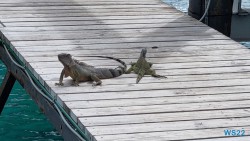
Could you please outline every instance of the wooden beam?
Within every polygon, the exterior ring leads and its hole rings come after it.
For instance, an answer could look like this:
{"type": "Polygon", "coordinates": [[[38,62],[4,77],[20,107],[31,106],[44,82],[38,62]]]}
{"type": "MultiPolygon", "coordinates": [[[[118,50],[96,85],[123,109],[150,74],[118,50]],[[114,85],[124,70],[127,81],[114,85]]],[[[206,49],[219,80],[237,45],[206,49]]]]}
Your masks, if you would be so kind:
{"type": "Polygon", "coordinates": [[[10,72],[9,70],[6,74],[1,86],[0,91],[0,115],[8,98],[13,87],[16,80],[14,76],[10,73],[10,72]]]}

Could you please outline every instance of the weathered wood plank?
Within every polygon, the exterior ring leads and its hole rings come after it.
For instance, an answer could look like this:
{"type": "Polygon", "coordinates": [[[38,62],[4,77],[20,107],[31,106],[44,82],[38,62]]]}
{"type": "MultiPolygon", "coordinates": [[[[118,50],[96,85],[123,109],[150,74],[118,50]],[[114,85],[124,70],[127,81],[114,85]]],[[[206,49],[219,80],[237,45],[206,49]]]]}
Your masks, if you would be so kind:
{"type": "MultiPolygon", "coordinates": [[[[118,5],[120,6],[114,5],[100,5],[86,6],[82,5],[74,6],[50,6],[36,7],[35,9],[38,10],[50,10],[71,9],[100,9],[98,8],[104,9],[102,8],[111,9],[125,9],[142,8],[161,8],[163,9],[171,7],[167,5],[130,5],[126,4],[128,5],[118,5]]],[[[34,8],[35,7],[0,7],[1,10],[7,11],[18,10],[34,10],[34,8]]]]}
{"type": "Polygon", "coordinates": [[[9,36],[13,38],[24,38],[24,40],[26,36],[30,37],[35,36],[41,36],[41,40],[47,36],[48,36],[53,39],[63,38],[70,36],[84,36],[87,38],[101,37],[105,38],[110,37],[117,37],[117,34],[120,34],[121,37],[129,37],[127,36],[133,34],[136,39],[136,37],[153,36],[159,36],[161,35],[166,37],[171,36],[183,36],[187,35],[192,36],[205,36],[222,35],[212,29],[202,33],[198,33],[195,35],[193,35],[193,30],[191,29],[185,29],[181,30],[169,28],[165,28],[161,30],[157,30],[153,31],[153,29],[148,30],[134,29],[127,29],[129,30],[124,29],[112,31],[108,30],[100,30],[94,31],[96,30],[90,30],[85,32],[77,31],[53,31],[55,32],[50,31],[32,32],[25,31],[21,32],[6,32],[2,30],[3,33],[7,36],[9,36]],[[55,36],[54,38],[52,37],[55,36]]]}
{"type": "MultiPolygon", "coordinates": [[[[186,33],[187,32],[193,33],[194,31],[195,30],[201,32],[200,34],[202,33],[205,35],[211,35],[213,32],[213,35],[222,35],[222,34],[217,32],[213,29],[207,29],[207,27],[203,28],[204,27],[201,27],[197,29],[197,27],[191,27],[189,28],[162,28],[161,30],[157,30],[157,28],[141,29],[120,29],[112,30],[106,29],[90,30],[86,30],[85,33],[86,34],[103,34],[105,35],[111,33],[120,34],[124,34],[128,33],[136,35],[155,33],[161,33],[163,34],[167,32],[173,33],[177,33],[176,34],[180,32],[186,33]]],[[[39,31],[34,29],[34,31],[18,31],[20,32],[15,31],[7,30],[9,31],[0,30],[6,35],[20,35],[20,36],[24,34],[35,34],[33,35],[42,34],[62,34],[77,33],[75,34],[80,33],[84,34],[82,31],[74,30],[76,31],[52,31],[48,30],[36,32],[39,31]]],[[[195,36],[194,34],[193,36],[195,36]]]]}
{"type": "MultiPolygon", "coordinates": [[[[157,50],[152,49],[148,49],[148,60],[151,60],[151,58],[155,58],[155,55],[163,57],[152,63],[162,63],[169,58],[174,57],[190,57],[195,56],[199,57],[208,56],[215,57],[220,55],[223,57],[227,55],[237,55],[246,54],[250,53],[248,49],[244,48],[236,50],[207,50],[188,50],[188,48],[183,49],[181,48],[178,50],[168,51],[165,49],[155,49],[157,50]]],[[[110,59],[101,59],[97,57],[88,58],[87,56],[90,55],[100,55],[99,50],[89,50],[79,49],[77,50],[68,51],[66,52],[73,55],[77,60],[81,60],[85,62],[84,59],[88,62],[92,60],[98,60],[102,63],[106,63],[108,64],[114,61],[110,59]]],[[[117,58],[124,58],[125,63],[127,59],[135,59],[135,62],[139,56],[141,49],[133,49],[135,50],[127,49],[122,49],[118,50],[112,49],[102,50],[102,56],[112,56],[112,54],[116,54],[120,56],[117,58]]],[[[20,48],[22,49],[17,49],[17,51],[22,51],[24,56],[26,57],[39,56],[49,56],[54,57],[57,59],[57,55],[66,51],[55,50],[57,49],[55,49],[48,53],[47,52],[46,50],[37,49],[31,50],[32,48],[28,49],[24,49],[20,48]]],[[[235,60],[235,61],[239,63],[236,64],[245,64],[244,60],[243,62],[235,60]]],[[[199,60],[195,61],[199,63],[199,60]]],[[[55,61],[58,62],[56,59],[55,61]]]]}
{"type": "MultiPolygon", "coordinates": [[[[41,51],[46,50],[50,51],[55,50],[59,51],[78,50],[100,50],[98,49],[107,50],[112,50],[116,51],[117,50],[121,50],[127,52],[132,49],[134,53],[140,51],[143,47],[148,49],[149,54],[151,54],[152,50],[151,49],[153,44],[145,43],[140,43],[126,44],[126,45],[119,43],[121,44],[96,44],[95,46],[91,45],[62,45],[48,46],[44,46],[42,47],[38,45],[36,46],[16,46],[16,50],[24,51],[28,51],[32,48],[41,51]]],[[[174,42],[168,42],[168,44],[158,43],[157,41],[157,46],[155,45],[158,48],[152,49],[156,52],[163,52],[163,51],[167,52],[180,51],[184,52],[190,51],[188,52],[196,51],[200,51],[205,50],[203,51],[222,50],[230,50],[243,49],[247,50],[247,48],[235,42],[230,42],[230,44],[226,43],[215,43],[211,41],[207,40],[207,44],[202,44],[202,42],[192,41],[187,41],[190,42],[195,42],[192,44],[196,44],[197,45],[188,44],[184,45],[184,43],[174,42]]],[[[23,33],[26,34],[30,34],[28,33],[23,33]]],[[[32,58],[35,59],[37,58],[32,58]]]]}
{"type": "Polygon", "coordinates": [[[203,82],[205,81],[200,81],[182,82],[178,82],[164,83],[158,82],[153,85],[149,83],[139,84],[133,84],[125,83],[117,85],[107,85],[93,88],[91,85],[87,85],[84,83],[80,83],[79,89],[75,89],[70,85],[62,87],[52,86],[51,86],[53,89],[55,93],[63,93],[67,92],[74,93],[83,93],[102,92],[113,92],[131,91],[150,90],[154,90],[181,89],[195,88],[214,87],[234,86],[250,85],[249,84],[250,82],[246,79],[234,79],[230,80],[212,80],[206,81],[206,83],[203,82]]]}
{"type": "Polygon", "coordinates": [[[192,43],[188,43],[192,41],[199,43],[198,44],[202,45],[202,41],[203,42],[210,40],[214,42],[216,40],[217,40],[217,44],[230,44],[230,40],[226,38],[226,39],[207,38],[200,38],[200,40],[199,40],[196,38],[189,37],[188,39],[183,40],[179,38],[173,38],[176,40],[170,39],[171,37],[156,40],[158,39],[153,39],[150,41],[146,41],[146,38],[141,38],[137,40],[135,40],[135,38],[126,39],[128,40],[122,39],[116,39],[112,40],[110,39],[100,40],[97,43],[95,39],[77,40],[56,40],[56,42],[54,41],[49,40],[41,41],[32,41],[20,42],[16,41],[12,42],[12,45],[15,46],[38,46],[42,44],[43,44],[46,46],[51,46],[56,45],[54,46],[61,45],[84,45],[103,44],[132,44],[135,46],[136,43],[146,44],[150,44],[150,47],[157,46],[160,44],[166,44],[169,42],[178,42],[178,44],[190,44],[192,43]]]}
{"type": "MultiPolygon", "coordinates": [[[[206,111],[215,110],[232,109],[230,110],[237,109],[250,108],[249,104],[250,100],[242,100],[240,101],[232,101],[212,102],[196,103],[180,104],[160,105],[139,106],[119,107],[112,107],[84,109],[71,109],[70,113],[74,118],[75,121],[77,121],[77,118],[82,117],[82,118],[86,117],[90,117],[94,116],[95,117],[100,116],[104,116],[133,115],[137,114],[164,113],[188,112],[193,111],[206,111]]],[[[247,121],[248,123],[249,125],[249,121],[247,121]]]]}
{"type": "MultiPolygon", "coordinates": [[[[23,11],[13,9],[12,11],[0,11],[0,17],[6,18],[9,17],[15,17],[19,18],[24,17],[64,17],[66,14],[66,17],[69,17],[71,15],[75,17],[84,16],[90,16],[90,14],[89,12],[87,13],[82,10],[83,9],[78,9],[50,10],[42,10],[44,11],[38,10],[37,11],[31,10],[21,10],[23,11]]],[[[109,16],[116,15],[115,12],[122,13],[128,13],[127,17],[128,16],[135,16],[137,12],[140,13],[149,13],[145,15],[166,15],[171,13],[176,14],[178,14],[175,9],[169,9],[165,11],[160,10],[162,9],[154,8],[146,8],[128,9],[108,9],[102,8],[104,9],[99,8],[101,9],[91,9],[91,13],[94,14],[96,14],[100,16],[104,15],[109,16]],[[136,13],[131,15],[129,13],[136,13]],[[106,14],[101,14],[104,13],[106,14]]]]}
{"type": "MultiPolygon", "coordinates": [[[[184,15],[179,14],[175,15],[174,14],[172,15],[153,15],[139,16],[133,15],[135,16],[125,16],[127,15],[121,16],[97,16],[77,17],[72,16],[66,17],[49,17],[41,18],[43,17],[31,18],[14,18],[2,19],[3,22],[18,22],[25,21],[23,22],[36,21],[48,21],[46,22],[53,21],[85,21],[108,20],[118,20],[125,19],[129,20],[144,19],[167,19],[173,19],[178,20],[178,18],[182,18],[186,19],[193,20],[194,24],[196,23],[198,24],[198,22],[191,18],[184,15]]],[[[199,25],[202,26],[200,23],[199,25]]]]}
{"type": "Polygon", "coordinates": [[[122,125],[130,124],[149,123],[162,122],[183,121],[212,119],[217,119],[226,118],[230,119],[232,118],[249,117],[250,113],[250,109],[237,109],[233,110],[229,109],[230,110],[219,110],[203,111],[187,112],[167,113],[144,114],[132,115],[113,116],[95,117],[88,117],[80,118],[79,121],[86,127],[110,125],[122,125]]]}
{"type": "Polygon", "coordinates": [[[80,100],[97,100],[120,99],[124,99],[143,98],[164,97],[182,96],[205,95],[229,94],[246,93],[248,93],[250,89],[247,84],[244,86],[232,86],[218,87],[200,88],[180,89],[175,89],[159,90],[137,91],[121,92],[117,93],[115,92],[95,93],[74,93],[68,92],[60,93],[59,92],[58,97],[61,101],[80,100]],[[154,93],[153,95],[151,94],[154,93]]]}
{"type": "MultiPolygon", "coordinates": [[[[37,3],[41,2],[45,3],[52,2],[71,2],[73,1],[63,0],[35,0],[37,1],[31,0],[11,0],[7,1],[4,1],[0,3],[18,3],[23,2],[27,3],[31,2],[34,3],[39,2],[37,3]]],[[[123,1],[121,0],[98,0],[98,2],[101,1],[123,1]]],[[[151,1],[152,0],[133,0],[137,2],[151,1]]],[[[89,0],[73,0],[79,2],[84,2],[89,0]]]]}
{"type": "MultiPolygon", "coordinates": [[[[16,32],[31,32],[31,31],[33,32],[38,31],[36,32],[43,31],[67,31],[86,30],[108,30],[112,29],[115,31],[116,29],[120,30],[121,29],[129,29],[127,30],[134,29],[147,29],[152,30],[149,28],[158,28],[158,30],[168,28],[181,28],[194,27],[194,25],[188,24],[184,24],[184,22],[181,26],[180,24],[176,26],[174,24],[176,23],[171,23],[167,24],[163,23],[158,23],[160,24],[146,24],[148,25],[138,24],[120,25],[97,25],[81,26],[77,25],[73,26],[55,26],[37,27],[7,27],[2,31],[7,30],[11,32],[15,31],[16,32]]],[[[208,28],[202,25],[197,26],[200,27],[204,27],[204,30],[210,30],[208,28]]]]}
{"type": "MultiPolygon", "coordinates": [[[[50,6],[81,6],[98,5],[142,5],[142,4],[137,1],[83,1],[77,1],[71,2],[67,1],[69,2],[36,2],[37,3],[32,2],[28,3],[29,2],[19,2],[17,6],[17,3],[12,4],[10,3],[0,3],[0,6],[7,7],[33,7],[50,6]]],[[[162,4],[162,2],[160,1],[142,1],[143,3],[143,5],[154,5],[162,4]]]]}
{"type": "MultiPolygon", "coordinates": [[[[175,96],[189,95],[204,94],[208,94],[206,89],[205,87],[206,92],[203,92],[203,88],[192,88],[187,89],[173,89],[151,90],[141,90],[141,92],[134,92],[128,91],[130,92],[123,91],[119,92],[122,94],[115,94],[112,92],[105,94],[103,94],[103,97],[101,92],[96,94],[90,93],[92,94],[97,96],[98,97],[93,97],[86,93],[82,93],[80,92],[76,93],[75,92],[76,96],[68,97],[65,95],[66,99],[63,101],[78,100],[90,100],[111,99],[117,99],[122,98],[120,99],[126,98],[124,99],[135,98],[150,98],[154,97],[175,96]],[[154,92],[158,93],[153,95],[150,93],[154,92]],[[202,93],[197,90],[200,90],[204,93],[202,93]],[[163,92],[165,91],[166,93],[163,92]]],[[[144,77],[141,83],[141,84],[150,83],[161,83],[182,82],[199,81],[205,83],[209,80],[230,80],[230,76],[228,77],[227,77],[222,74],[216,74],[217,76],[221,75],[221,78],[219,77],[214,76],[214,74],[211,74],[206,76],[200,75],[196,75],[194,76],[190,75],[181,77],[175,76],[169,76],[168,75],[169,79],[157,79],[150,77],[144,77]]],[[[228,93],[229,93],[229,90],[236,93],[246,92],[247,90],[245,87],[248,85],[241,85],[242,90],[240,90],[239,91],[238,86],[232,86],[231,84],[232,89],[229,89],[230,86],[222,86],[224,87],[219,86],[209,87],[211,90],[209,94],[228,93]],[[221,92],[222,89],[225,92],[221,92]],[[238,88],[235,90],[233,88],[238,88]]],[[[103,82],[102,86],[110,85],[114,85],[123,84],[125,80],[127,83],[132,85],[136,83],[135,82],[136,75],[130,75],[130,77],[129,78],[125,77],[120,77],[109,80],[102,80],[103,82]]],[[[53,85],[59,81],[59,74],[57,74],[57,75],[51,78],[47,79],[43,77],[42,78],[46,81],[49,86],[53,85]]],[[[249,78],[248,73],[244,78],[244,74],[240,75],[237,75],[237,73],[233,74],[234,73],[228,73],[234,75],[231,79],[238,79],[249,78]]],[[[64,82],[66,86],[70,86],[73,80],[69,79],[65,79],[64,82]]],[[[92,84],[86,83],[82,83],[83,88],[84,87],[88,87],[92,84]]],[[[58,93],[59,94],[66,94],[64,93],[74,94],[74,92],[68,91],[64,91],[66,92],[58,93]]]]}
{"type": "MultiPolygon", "coordinates": [[[[222,67],[204,68],[199,68],[181,69],[171,69],[167,70],[155,69],[159,74],[168,76],[185,75],[196,75],[207,74],[224,73],[234,73],[238,72],[242,73],[244,72],[248,72],[250,71],[250,67],[248,66],[231,66],[227,67],[222,67]]],[[[62,67],[60,68],[38,68],[34,69],[41,75],[47,74],[60,74],[62,67]]]]}
{"type": "Polygon", "coordinates": [[[190,121],[186,121],[168,122],[152,123],[136,124],[120,125],[104,126],[100,126],[88,127],[89,132],[94,133],[96,133],[93,135],[106,135],[125,134],[137,133],[150,132],[158,132],[163,131],[168,132],[166,131],[191,130],[195,130],[213,128],[225,128],[234,126],[236,123],[239,127],[242,126],[246,126],[246,125],[250,126],[249,124],[250,118],[246,117],[247,118],[240,118],[220,119],[200,120],[190,121]]]}
{"type": "MultiPolygon", "coordinates": [[[[177,41],[181,40],[182,42],[182,38],[185,38],[185,40],[190,41],[195,40],[193,41],[198,41],[197,36],[187,36],[171,37],[165,38],[167,37],[160,37],[156,36],[146,37],[148,36],[143,37],[143,39],[139,37],[135,38],[128,37],[116,38],[118,37],[110,38],[103,38],[102,36],[98,38],[98,37],[89,38],[85,38],[85,36],[79,37],[75,37],[77,36],[69,37],[68,35],[68,42],[65,41],[66,38],[57,39],[53,40],[49,39],[45,40],[39,40],[39,36],[36,36],[26,40],[21,38],[14,40],[10,36],[10,39],[12,39],[12,44],[17,46],[24,45],[29,46],[33,44],[36,45],[41,43],[38,42],[43,42],[46,44],[52,44],[52,41],[54,44],[58,44],[58,43],[54,41],[56,40],[61,43],[68,43],[69,41],[73,43],[78,42],[76,43],[80,44],[84,42],[86,44],[95,44],[98,40],[100,44],[106,44],[123,43],[127,43],[146,42],[160,42],[177,41]]],[[[201,39],[199,40],[225,40],[225,37],[222,35],[214,35],[212,36],[200,36],[201,39]]]]}
{"type": "MultiPolygon", "coordinates": [[[[249,140],[250,138],[250,136],[241,136],[237,137],[231,137],[230,136],[230,141],[242,141],[249,140]]],[[[205,139],[201,139],[201,141],[215,141],[213,140],[220,141],[228,141],[229,139],[228,137],[222,138],[224,137],[220,138],[215,138],[205,139]]],[[[194,140],[189,140],[192,141],[196,141],[194,140]]],[[[240,128],[239,129],[240,131],[240,128]]]]}
{"type": "MultiPolygon", "coordinates": [[[[172,69],[196,68],[210,68],[217,67],[244,66],[249,66],[250,64],[250,60],[241,60],[227,61],[209,62],[199,62],[181,63],[169,63],[166,66],[162,60],[159,61],[155,63],[154,61],[154,68],[158,70],[159,69],[163,70],[168,69],[172,69]]],[[[97,67],[99,66],[103,67],[107,66],[108,67],[112,67],[121,66],[121,64],[115,61],[99,60],[88,60],[83,62],[97,67]]],[[[56,62],[41,62],[38,66],[37,62],[31,63],[29,64],[31,65],[35,68],[33,69],[46,68],[62,68],[62,64],[59,64],[57,60],[56,62]]],[[[135,60],[130,59],[128,60],[123,60],[126,62],[131,62],[131,61],[135,62],[135,60]]]]}
{"type": "MultiPolygon", "coordinates": [[[[40,11],[42,12],[36,11],[0,11],[0,18],[5,18],[3,19],[12,18],[22,18],[20,17],[27,18],[33,18],[44,17],[42,18],[49,17],[68,17],[72,16],[77,17],[86,17],[90,16],[90,13],[86,13],[81,10],[56,10],[52,11],[53,10],[49,11],[40,11]]],[[[160,15],[165,15],[176,14],[176,10],[170,10],[165,13],[163,13],[159,10],[150,8],[152,9],[144,8],[146,9],[141,8],[143,9],[135,9],[129,10],[123,9],[125,10],[120,10],[112,9],[112,13],[111,14],[110,10],[103,9],[99,9],[95,11],[93,9],[91,12],[100,16],[133,16],[160,15]]]]}
{"type": "MultiPolygon", "coordinates": [[[[116,141],[137,141],[141,140],[146,141],[153,141],[151,140],[158,141],[165,141],[166,139],[177,140],[187,140],[194,139],[203,141],[212,141],[216,140],[221,141],[229,141],[227,140],[234,141],[245,141],[249,139],[250,138],[249,136],[231,137],[225,137],[224,132],[225,128],[215,128],[213,129],[208,129],[190,130],[178,131],[158,132],[145,133],[131,134],[125,134],[111,135],[99,136],[95,136],[96,140],[109,141],[113,139],[116,141]]],[[[227,129],[236,129],[241,130],[241,128],[236,126],[237,127],[230,127],[227,129]]],[[[249,126],[244,127],[244,128],[249,130],[249,126]]]]}
{"type": "Polygon", "coordinates": [[[215,95],[191,96],[171,97],[150,98],[130,99],[124,99],[104,100],[84,100],[66,101],[65,103],[69,109],[84,109],[97,108],[118,107],[140,106],[159,105],[164,105],[192,103],[214,102],[229,101],[231,101],[250,100],[249,95],[250,94],[242,93],[238,93],[236,97],[235,94],[225,94],[215,95]]]}
{"type": "Polygon", "coordinates": [[[166,19],[160,20],[162,19],[155,19],[153,23],[149,20],[117,20],[112,22],[112,20],[98,21],[91,20],[93,21],[74,21],[70,22],[66,21],[54,21],[44,22],[42,21],[38,23],[36,22],[30,21],[26,22],[20,21],[22,22],[2,22],[8,27],[31,27],[56,26],[71,26],[75,25],[76,26],[80,25],[84,26],[97,25],[113,25],[134,24],[155,24],[168,23],[168,26],[172,24],[176,24],[176,26],[186,26],[189,22],[186,20],[180,21],[182,20],[175,21],[174,19],[164,20],[166,19]]]}
{"type": "MultiPolygon", "coordinates": [[[[137,38],[146,37],[160,37],[164,36],[165,38],[170,37],[176,37],[183,38],[187,37],[187,36],[191,38],[191,37],[196,38],[200,37],[205,38],[217,38],[215,37],[222,38],[223,36],[224,35],[220,35],[212,34],[214,35],[208,34],[210,33],[204,34],[205,33],[193,35],[193,32],[183,32],[181,33],[177,31],[178,32],[171,32],[167,31],[165,32],[147,33],[143,33],[135,34],[135,33],[131,32],[125,32],[121,33],[120,32],[120,37],[118,37],[118,35],[119,33],[115,32],[108,32],[110,33],[104,32],[94,33],[90,31],[91,32],[84,33],[80,32],[70,33],[61,32],[63,33],[51,33],[47,32],[36,34],[38,33],[30,32],[21,32],[13,34],[12,33],[8,34],[9,38],[9,40],[18,41],[23,41],[21,40],[28,41],[34,40],[32,41],[39,40],[63,40],[70,39],[74,40],[79,39],[77,40],[92,39],[102,39],[115,38],[131,38],[131,34],[134,34],[136,35],[133,36],[136,41],[137,38]],[[25,35],[26,33],[26,37],[25,35]]],[[[4,24],[7,26],[9,25],[4,24]]]]}

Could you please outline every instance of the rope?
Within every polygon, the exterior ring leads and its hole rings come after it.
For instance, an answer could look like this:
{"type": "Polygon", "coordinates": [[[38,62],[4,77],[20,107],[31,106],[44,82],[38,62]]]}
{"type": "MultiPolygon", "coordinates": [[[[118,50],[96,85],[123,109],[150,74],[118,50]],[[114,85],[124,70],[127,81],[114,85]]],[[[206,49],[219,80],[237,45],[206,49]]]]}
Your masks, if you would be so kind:
{"type": "MultiPolygon", "coordinates": [[[[53,104],[59,114],[61,118],[65,124],[77,137],[83,141],[85,140],[88,141],[90,140],[88,138],[77,125],[72,119],[59,104],[56,98],[52,98],[51,96],[43,86],[37,81],[29,70],[27,72],[27,68],[25,66],[21,65],[15,61],[9,52],[9,51],[10,50],[14,56],[16,56],[15,58],[18,59],[15,53],[12,52],[14,51],[9,48],[9,50],[7,48],[3,40],[0,39],[5,50],[7,54],[13,63],[18,66],[18,67],[24,71],[31,83],[38,92],[42,94],[42,96],[46,99],[51,103],[53,104]],[[42,89],[43,87],[43,91],[37,87],[39,86],[35,85],[38,84],[42,89]],[[73,125],[75,129],[67,122],[67,120],[73,125]],[[67,119],[66,121],[65,117],[65,115],[67,119]],[[31,76],[33,76],[33,80],[32,78],[31,76]],[[36,84],[34,82],[35,80],[36,84]],[[47,94],[47,95],[45,94],[46,92],[47,94]]],[[[21,63],[20,59],[19,62],[21,63]]]]}
{"type": "Polygon", "coordinates": [[[199,21],[201,22],[205,17],[207,14],[210,6],[211,0],[209,0],[207,5],[206,8],[206,9],[203,15],[200,19],[199,21]]]}

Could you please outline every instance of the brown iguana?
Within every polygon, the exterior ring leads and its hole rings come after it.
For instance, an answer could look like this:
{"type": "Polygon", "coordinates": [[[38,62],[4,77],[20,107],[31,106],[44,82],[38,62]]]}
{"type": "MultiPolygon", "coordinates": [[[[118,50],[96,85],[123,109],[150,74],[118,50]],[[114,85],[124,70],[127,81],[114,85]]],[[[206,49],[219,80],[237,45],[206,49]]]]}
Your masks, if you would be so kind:
{"type": "Polygon", "coordinates": [[[139,82],[145,74],[146,75],[150,75],[154,77],[162,77],[166,78],[165,76],[157,75],[155,71],[156,70],[150,69],[153,64],[149,62],[146,61],[146,55],[147,51],[146,49],[142,49],[140,56],[137,62],[135,63],[131,63],[131,67],[126,71],[127,74],[131,72],[132,71],[133,71],[137,74],[138,74],[137,78],[136,83],[140,83],[139,82]]]}
{"type": "Polygon", "coordinates": [[[60,76],[59,83],[56,83],[56,85],[63,85],[62,80],[63,82],[63,77],[67,77],[70,76],[73,80],[73,85],[78,86],[79,84],[79,82],[89,81],[93,81],[97,82],[93,85],[99,85],[103,82],[99,79],[105,79],[117,77],[121,75],[125,72],[127,67],[125,63],[119,59],[111,57],[105,56],[84,56],[87,57],[96,57],[112,59],[122,64],[125,67],[120,66],[114,69],[108,68],[95,68],[95,67],[79,61],[72,58],[72,57],[70,54],[62,53],[58,55],[59,62],[60,61],[63,65],[64,67],[62,71],[60,76]]]}

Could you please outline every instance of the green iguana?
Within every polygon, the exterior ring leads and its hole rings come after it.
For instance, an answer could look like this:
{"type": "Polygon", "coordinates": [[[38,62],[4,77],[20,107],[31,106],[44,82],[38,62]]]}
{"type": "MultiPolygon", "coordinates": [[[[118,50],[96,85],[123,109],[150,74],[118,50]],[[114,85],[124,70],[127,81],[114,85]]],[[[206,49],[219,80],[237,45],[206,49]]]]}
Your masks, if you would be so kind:
{"type": "Polygon", "coordinates": [[[166,78],[165,76],[157,75],[155,71],[156,70],[150,69],[153,64],[149,62],[146,61],[146,55],[147,51],[146,49],[142,49],[140,56],[137,62],[135,63],[131,63],[131,67],[126,71],[127,74],[131,72],[132,71],[133,71],[137,74],[138,74],[137,78],[136,83],[140,83],[139,82],[145,74],[146,75],[150,75],[154,77],[162,77],[166,78]]]}
{"type": "Polygon", "coordinates": [[[114,69],[108,68],[95,68],[95,67],[79,61],[72,58],[72,57],[70,54],[62,53],[58,55],[59,62],[60,61],[63,65],[64,67],[62,71],[60,76],[59,83],[56,83],[56,85],[63,85],[63,77],[67,77],[69,76],[73,79],[73,83],[72,85],[78,86],[80,81],[81,82],[89,81],[93,81],[97,82],[93,85],[99,85],[103,82],[99,79],[105,79],[117,77],[121,75],[125,72],[127,67],[125,63],[119,59],[111,57],[103,56],[84,56],[87,57],[96,57],[112,59],[122,64],[123,66],[124,67],[120,66],[114,69]]]}

